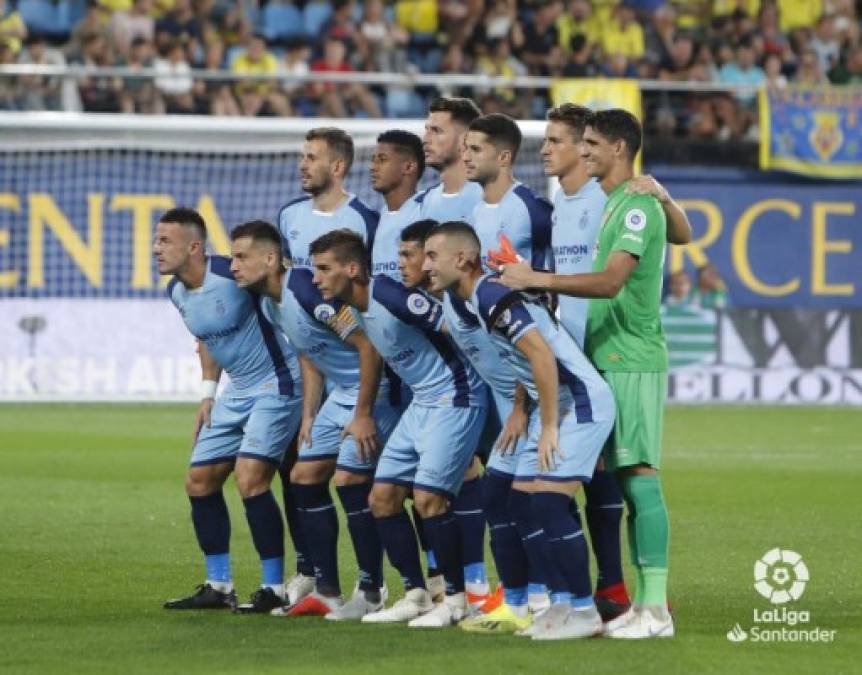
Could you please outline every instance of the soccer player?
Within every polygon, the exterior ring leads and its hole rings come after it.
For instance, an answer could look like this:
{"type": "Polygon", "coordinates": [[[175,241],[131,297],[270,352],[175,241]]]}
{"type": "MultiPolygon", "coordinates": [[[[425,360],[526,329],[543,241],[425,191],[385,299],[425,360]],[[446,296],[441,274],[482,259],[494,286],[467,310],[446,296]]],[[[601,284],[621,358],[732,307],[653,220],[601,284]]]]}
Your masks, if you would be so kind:
{"type": "Polygon", "coordinates": [[[482,185],[483,199],[474,209],[472,222],[482,246],[483,264],[486,264],[488,252],[499,248],[499,236],[505,234],[521,257],[530,262],[535,269],[548,269],[550,262],[551,217],[552,206],[547,200],[539,196],[527,186],[515,180],[513,174],[514,163],[521,145],[522,135],[516,122],[506,115],[495,113],[476,118],[470,125],[465,138],[463,157],[468,179],[482,185]]]}
{"type": "Polygon", "coordinates": [[[537,288],[582,298],[590,298],[586,331],[586,350],[613,390],[617,411],[613,435],[603,453],[606,468],[617,473],[627,507],[627,527],[632,558],[639,577],[632,608],[606,626],[606,636],[621,638],[671,637],[674,632],[673,620],[667,609],[667,596],[669,528],[667,510],[658,473],[661,462],[661,442],[666,391],[667,353],[659,312],[667,230],[666,216],[657,197],[626,192],[626,187],[633,176],[633,162],[643,140],[639,121],[627,111],[615,109],[593,113],[587,120],[580,149],[587,173],[598,180],[608,199],[604,209],[593,272],[576,274],[546,274],[534,271],[522,264],[504,265],[501,281],[512,288],[537,288]]]}
{"type": "Polygon", "coordinates": [[[430,104],[423,140],[426,164],[440,172],[441,182],[421,193],[422,217],[443,222],[451,220],[461,220],[472,222],[473,210],[482,198],[482,188],[468,180],[462,156],[464,137],[470,123],[481,115],[481,111],[470,98],[437,98],[430,104]]]}
{"type": "Polygon", "coordinates": [[[421,202],[417,200],[416,188],[425,168],[425,158],[421,140],[417,135],[401,130],[389,130],[379,135],[371,158],[370,169],[372,188],[382,196],[385,202],[382,209],[372,248],[372,275],[384,274],[400,281],[400,273],[398,267],[398,250],[401,231],[408,225],[420,219],[421,202]]]}
{"type": "Polygon", "coordinates": [[[519,454],[514,488],[530,493],[531,508],[547,538],[554,575],[548,578],[553,604],[531,628],[532,639],[543,640],[590,637],[602,633],[602,621],[595,605],[590,581],[588,551],[580,524],[569,507],[579,486],[591,480],[600,451],[611,430],[614,419],[614,402],[609,388],[568,333],[557,325],[549,309],[495,282],[494,275],[484,274],[481,261],[481,243],[475,231],[467,223],[449,222],[438,227],[425,243],[425,267],[434,290],[449,288],[470,305],[536,406],[530,416],[528,450],[519,454]]]}
{"type": "Polygon", "coordinates": [[[166,292],[179,311],[189,331],[198,339],[203,372],[202,399],[195,421],[194,446],[186,482],[194,527],[206,563],[206,580],[192,596],[166,602],[166,609],[193,609],[235,607],[240,611],[268,612],[284,603],[284,523],[269,486],[291,438],[296,433],[301,417],[301,380],[297,359],[283,337],[263,315],[260,297],[239,288],[232,277],[228,258],[205,255],[206,225],[196,210],[175,207],[162,215],[156,229],[153,250],[160,274],[173,275],[166,292]],[[262,583],[248,604],[236,606],[229,555],[230,521],[221,486],[233,471],[255,546],[261,559],[262,583]],[[216,386],[223,368],[230,377],[230,384],[216,400],[216,386]]]}
{"type": "Polygon", "coordinates": [[[354,146],[351,137],[343,130],[331,127],[321,127],[310,130],[306,135],[299,164],[302,188],[306,195],[293,200],[282,207],[278,215],[277,224],[283,239],[285,257],[289,259],[294,267],[311,267],[309,249],[310,243],[325,233],[337,229],[347,228],[359,234],[370,248],[373,243],[379,215],[356,197],[345,190],[343,184],[354,160],[354,146]]]}
{"type": "Polygon", "coordinates": [[[451,504],[459,490],[483,426],[486,413],[485,387],[475,372],[448,341],[437,333],[442,319],[439,303],[420,290],[410,289],[386,276],[367,276],[367,251],[360,237],[348,231],[335,231],[316,240],[312,247],[316,282],[325,298],[337,298],[357,310],[366,333],[389,367],[412,389],[413,399],[381,452],[370,502],[387,555],[404,580],[406,596],[388,609],[362,617],[365,623],[408,621],[410,627],[443,627],[459,621],[468,613],[460,540],[451,504]],[[424,583],[415,535],[403,505],[411,490],[431,547],[446,581],[445,601],[434,606],[424,583]]]}
{"type": "Polygon", "coordinates": [[[383,551],[368,502],[379,445],[385,441],[400,417],[400,409],[392,405],[385,386],[378,392],[382,361],[349,310],[341,311],[336,300],[325,301],[312,281],[313,273],[308,268],[283,268],[280,233],[272,224],[253,220],[232,230],[232,270],[239,286],[250,289],[265,297],[264,310],[281,326],[299,356],[303,374],[303,417],[299,437],[299,456],[290,476],[316,575],[316,590],[289,609],[274,611],[289,616],[322,615],[331,620],[357,619],[384,606],[381,595],[383,551]],[[351,599],[343,603],[339,581],[337,549],[338,522],[328,484],[334,474],[337,492],[344,508],[359,570],[359,583],[351,599]],[[321,408],[324,376],[332,388],[321,408]]]}
{"type": "MultiPolygon", "coordinates": [[[[579,148],[590,109],[567,102],[548,111],[544,142],[541,147],[541,156],[545,174],[559,178],[560,188],[554,195],[552,221],[553,270],[561,274],[585,273],[591,270],[603,211],[607,198],[597,180],[588,176],[579,148]]],[[[601,460],[592,481],[585,486],[586,514],[593,550],[597,559],[598,575],[595,598],[603,619],[609,621],[627,610],[630,603],[623,579],[620,548],[620,527],[624,500],[614,475],[605,471],[601,460]]],[[[686,215],[652,177],[634,177],[625,190],[652,194],[662,200],[668,223],[668,240],[674,243],[687,243],[691,237],[691,230],[686,215]]],[[[560,322],[583,348],[588,300],[561,294],[559,298],[560,322]]]]}
{"type": "MultiPolygon", "coordinates": [[[[370,246],[373,241],[379,215],[343,188],[343,184],[354,160],[354,145],[350,136],[340,128],[320,127],[309,131],[303,144],[299,166],[303,190],[307,195],[293,200],[281,208],[276,222],[283,239],[284,255],[294,267],[311,267],[309,244],[319,236],[334,229],[347,228],[359,233],[370,246]]],[[[289,484],[289,476],[294,458],[292,452],[280,469],[289,530],[296,550],[296,573],[286,585],[290,603],[295,604],[315,588],[315,577],[308,550],[308,541],[298,521],[296,497],[289,484]]]]}
{"type": "MultiPolygon", "coordinates": [[[[434,295],[442,298],[445,331],[490,388],[496,413],[506,423],[500,434],[492,437],[490,443],[496,447],[490,455],[482,481],[482,508],[490,530],[492,551],[503,586],[503,594],[484,603],[479,614],[460,623],[461,629],[484,633],[508,633],[527,629],[531,623],[530,610],[535,614],[547,608],[548,600],[545,584],[549,571],[546,538],[530,512],[529,495],[511,491],[519,454],[525,451],[527,421],[525,390],[518,383],[517,374],[503,359],[473,311],[449,289],[444,293],[438,290],[434,295]],[[541,579],[541,590],[529,594],[529,578],[541,579]]],[[[429,280],[424,269],[424,243],[438,224],[432,220],[423,220],[410,225],[402,232],[399,259],[404,285],[410,288],[426,288],[429,280]]]]}

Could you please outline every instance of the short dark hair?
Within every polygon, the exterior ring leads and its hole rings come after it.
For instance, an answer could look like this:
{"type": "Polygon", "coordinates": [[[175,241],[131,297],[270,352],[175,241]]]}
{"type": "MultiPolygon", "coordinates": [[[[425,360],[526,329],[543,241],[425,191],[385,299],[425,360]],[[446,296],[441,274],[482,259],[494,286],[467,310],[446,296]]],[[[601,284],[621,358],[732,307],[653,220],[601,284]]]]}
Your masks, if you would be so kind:
{"type": "Polygon", "coordinates": [[[433,100],[429,107],[429,112],[448,112],[452,120],[464,126],[469,126],[473,120],[481,116],[481,110],[473,100],[469,98],[459,97],[440,97],[433,100]]]}
{"type": "Polygon", "coordinates": [[[270,243],[281,251],[282,243],[281,236],[277,228],[271,223],[261,220],[253,220],[238,225],[231,231],[230,236],[231,241],[235,241],[241,238],[251,238],[253,242],[263,242],[270,243]]]}
{"type": "Polygon", "coordinates": [[[522,140],[522,134],[516,122],[510,117],[501,113],[493,113],[476,118],[469,126],[469,130],[485,133],[494,147],[509,149],[512,153],[512,162],[516,159],[522,140]]]}
{"type": "Polygon", "coordinates": [[[582,137],[588,119],[592,113],[590,109],[580,105],[572,103],[564,103],[560,105],[549,109],[546,116],[549,122],[556,122],[564,124],[568,127],[573,136],[578,140],[582,137]]]}
{"type": "Polygon", "coordinates": [[[400,237],[401,242],[416,242],[423,245],[433,230],[439,226],[439,222],[433,219],[424,219],[415,222],[409,225],[402,230],[400,237]]]}
{"type": "Polygon", "coordinates": [[[423,146],[421,138],[415,134],[404,130],[394,129],[381,133],[377,138],[377,142],[392,145],[400,153],[407,156],[416,162],[417,166],[417,178],[421,178],[424,172],[425,166],[425,159],[423,146]]]}
{"type": "Polygon", "coordinates": [[[305,141],[320,140],[325,142],[329,150],[333,152],[338,156],[345,161],[346,165],[345,173],[350,170],[354,159],[354,144],[352,139],[344,130],[334,127],[319,127],[309,130],[306,134],[305,141]]]}
{"type": "Polygon", "coordinates": [[[631,113],[622,109],[617,108],[593,112],[587,120],[586,125],[592,128],[602,136],[612,141],[623,140],[626,144],[630,161],[634,159],[641,147],[642,141],[642,127],[637,118],[631,113]]]}
{"type": "Polygon", "coordinates": [[[350,229],[344,228],[330,231],[314,240],[310,245],[309,252],[311,256],[331,251],[340,264],[353,262],[359,263],[367,274],[369,254],[368,250],[361,236],[350,229]]]}
{"type": "Polygon", "coordinates": [[[207,232],[205,222],[201,215],[196,210],[186,207],[175,207],[167,211],[159,218],[159,222],[166,223],[176,223],[193,230],[205,242],[207,238],[207,232]]]}
{"type": "Polygon", "coordinates": [[[481,250],[481,242],[474,228],[469,224],[463,221],[447,221],[440,224],[429,233],[428,237],[440,235],[447,236],[451,235],[465,237],[472,241],[479,250],[481,250]]]}

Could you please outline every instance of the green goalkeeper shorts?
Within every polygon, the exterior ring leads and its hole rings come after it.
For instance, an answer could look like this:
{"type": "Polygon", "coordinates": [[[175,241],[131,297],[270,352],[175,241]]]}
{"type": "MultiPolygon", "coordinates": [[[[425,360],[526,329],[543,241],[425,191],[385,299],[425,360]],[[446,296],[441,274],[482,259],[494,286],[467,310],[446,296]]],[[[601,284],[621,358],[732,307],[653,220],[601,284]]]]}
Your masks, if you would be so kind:
{"type": "Polygon", "coordinates": [[[641,464],[645,464],[660,469],[664,411],[667,388],[667,372],[617,372],[607,371],[602,374],[612,390],[616,406],[616,414],[614,428],[604,447],[603,455],[606,470],[611,471],[624,467],[641,464]]]}

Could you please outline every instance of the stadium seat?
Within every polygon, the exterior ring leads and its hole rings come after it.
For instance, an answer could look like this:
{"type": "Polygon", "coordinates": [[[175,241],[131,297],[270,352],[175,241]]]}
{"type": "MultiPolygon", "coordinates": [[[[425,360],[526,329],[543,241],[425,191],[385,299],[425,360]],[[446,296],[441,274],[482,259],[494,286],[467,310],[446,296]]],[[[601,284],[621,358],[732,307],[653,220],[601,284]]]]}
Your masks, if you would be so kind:
{"type": "Polygon", "coordinates": [[[48,0],[19,0],[17,7],[21,17],[31,33],[42,35],[52,35],[60,32],[56,5],[48,0]]]}
{"type": "Polygon", "coordinates": [[[269,43],[301,35],[303,31],[303,14],[292,4],[284,4],[271,2],[262,9],[260,20],[261,31],[269,43]]]}
{"type": "Polygon", "coordinates": [[[323,2],[319,0],[312,0],[303,8],[303,25],[306,35],[315,37],[319,35],[323,26],[329,19],[332,13],[332,8],[330,2],[323,2]]]}

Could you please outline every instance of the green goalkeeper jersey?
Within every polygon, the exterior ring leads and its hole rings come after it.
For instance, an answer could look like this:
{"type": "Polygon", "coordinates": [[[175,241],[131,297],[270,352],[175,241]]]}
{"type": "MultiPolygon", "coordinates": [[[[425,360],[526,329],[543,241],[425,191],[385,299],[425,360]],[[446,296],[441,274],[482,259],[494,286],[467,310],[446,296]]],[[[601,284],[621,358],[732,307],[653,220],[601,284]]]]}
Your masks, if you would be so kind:
{"type": "Polygon", "coordinates": [[[666,217],[658,200],[651,196],[624,193],[627,180],[610,193],[604,209],[593,272],[603,271],[611,252],[624,251],[638,257],[638,264],[616,297],[612,299],[593,299],[589,301],[586,347],[589,356],[600,371],[645,372],[667,371],[668,367],[668,355],[660,317],[660,310],[666,242],[666,217]]]}

